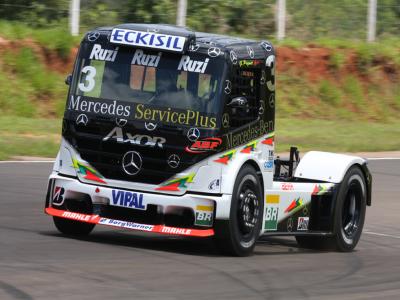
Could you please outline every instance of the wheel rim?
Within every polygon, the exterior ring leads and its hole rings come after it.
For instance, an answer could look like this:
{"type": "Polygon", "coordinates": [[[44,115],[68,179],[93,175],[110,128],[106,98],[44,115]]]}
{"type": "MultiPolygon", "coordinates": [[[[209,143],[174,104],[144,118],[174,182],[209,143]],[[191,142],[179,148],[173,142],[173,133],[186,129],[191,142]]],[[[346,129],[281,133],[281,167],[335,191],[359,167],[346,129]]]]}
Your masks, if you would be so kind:
{"type": "Polygon", "coordinates": [[[363,200],[363,191],[361,186],[358,181],[352,181],[347,192],[343,207],[342,214],[342,230],[346,238],[351,239],[355,236],[358,231],[360,221],[362,198],[363,200]]]}
{"type": "Polygon", "coordinates": [[[248,237],[252,237],[257,224],[260,217],[260,200],[258,199],[254,183],[250,180],[246,180],[243,184],[239,191],[239,203],[237,212],[239,229],[240,232],[244,238],[248,237]]]}

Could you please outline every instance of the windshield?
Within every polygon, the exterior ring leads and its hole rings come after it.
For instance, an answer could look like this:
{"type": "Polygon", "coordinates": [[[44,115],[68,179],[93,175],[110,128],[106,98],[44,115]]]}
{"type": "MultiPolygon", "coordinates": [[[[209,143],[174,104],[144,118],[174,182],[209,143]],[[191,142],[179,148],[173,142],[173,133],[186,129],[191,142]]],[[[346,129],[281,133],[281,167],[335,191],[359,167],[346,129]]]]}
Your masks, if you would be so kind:
{"type": "Polygon", "coordinates": [[[154,107],[176,110],[187,110],[214,115],[219,111],[221,83],[224,69],[224,61],[223,56],[219,58],[212,58],[206,55],[195,52],[191,52],[183,55],[179,54],[127,47],[119,47],[109,44],[83,43],[81,48],[74,75],[74,80],[71,91],[76,96],[80,96],[121,101],[136,104],[137,109],[143,110],[154,107]]]}

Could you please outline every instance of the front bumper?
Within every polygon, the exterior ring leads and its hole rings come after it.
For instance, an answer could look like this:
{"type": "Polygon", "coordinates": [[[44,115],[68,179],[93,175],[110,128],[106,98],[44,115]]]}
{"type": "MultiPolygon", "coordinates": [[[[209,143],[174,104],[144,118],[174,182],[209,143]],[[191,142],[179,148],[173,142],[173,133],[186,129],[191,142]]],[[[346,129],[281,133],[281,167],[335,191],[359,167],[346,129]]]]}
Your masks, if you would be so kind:
{"type": "Polygon", "coordinates": [[[83,183],[76,178],[66,177],[54,172],[50,175],[45,212],[50,215],[85,222],[142,231],[176,235],[205,237],[214,235],[213,225],[216,219],[229,219],[231,195],[205,195],[199,194],[169,195],[136,191],[95,185],[83,183]]]}

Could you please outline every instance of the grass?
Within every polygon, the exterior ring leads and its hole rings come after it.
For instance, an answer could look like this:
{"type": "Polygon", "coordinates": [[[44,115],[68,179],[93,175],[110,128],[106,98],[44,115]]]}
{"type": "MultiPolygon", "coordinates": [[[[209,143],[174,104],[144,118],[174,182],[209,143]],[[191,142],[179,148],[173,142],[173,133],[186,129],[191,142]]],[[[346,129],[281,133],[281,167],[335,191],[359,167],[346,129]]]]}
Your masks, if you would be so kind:
{"type": "MultiPolygon", "coordinates": [[[[338,122],[326,120],[313,120],[278,118],[276,125],[277,152],[287,152],[291,146],[298,146],[300,151],[318,150],[340,152],[383,151],[400,150],[400,121],[393,123],[349,122],[338,122]]],[[[14,156],[30,156],[55,157],[57,153],[61,136],[61,119],[37,119],[18,117],[0,116],[0,160],[10,159],[14,156]]]]}

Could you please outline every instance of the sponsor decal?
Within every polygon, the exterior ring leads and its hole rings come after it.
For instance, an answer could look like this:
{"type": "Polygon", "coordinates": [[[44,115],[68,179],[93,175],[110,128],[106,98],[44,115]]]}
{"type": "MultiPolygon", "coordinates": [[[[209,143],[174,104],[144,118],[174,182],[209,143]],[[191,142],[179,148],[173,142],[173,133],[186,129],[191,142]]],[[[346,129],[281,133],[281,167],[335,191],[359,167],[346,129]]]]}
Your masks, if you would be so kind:
{"type": "Polygon", "coordinates": [[[248,154],[255,150],[257,146],[258,140],[254,140],[256,141],[253,141],[247,144],[240,152],[242,153],[246,153],[248,154]]]}
{"type": "Polygon", "coordinates": [[[208,50],[208,55],[211,57],[216,57],[220,55],[221,53],[221,49],[217,47],[210,47],[208,50]]]}
{"type": "Polygon", "coordinates": [[[265,138],[261,143],[265,145],[273,146],[274,142],[274,133],[271,133],[266,136],[268,137],[265,137],[265,138]]]}
{"type": "Polygon", "coordinates": [[[304,206],[303,211],[302,210],[303,215],[308,215],[309,214],[309,210],[307,206],[304,206]]]}
{"type": "Polygon", "coordinates": [[[122,159],[122,167],[126,174],[131,175],[135,175],[141,170],[142,164],[142,159],[139,153],[135,151],[130,151],[126,153],[125,153],[122,159]]]}
{"type": "Polygon", "coordinates": [[[126,133],[126,138],[125,140],[124,133],[121,127],[114,127],[107,135],[107,136],[103,138],[103,141],[114,140],[118,143],[129,143],[134,145],[151,147],[152,148],[154,147],[163,148],[163,145],[166,141],[166,139],[162,137],[154,137],[147,135],[138,135],[140,134],[133,135],[129,133],[126,133]]]}
{"type": "Polygon", "coordinates": [[[154,225],[150,225],[137,223],[131,222],[122,221],[113,219],[104,218],[100,218],[98,224],[114,226],[119,227],[136,230],[147,231],[151,232],[154,228],[154,225]]]}
{"type": "Polygon", "coordinates": [[[273,93],[272,92],[269,98],[269,105],[272,109],[274,107],[275,103],[275,94],[273,93]]]}
{"type": "Polygon", "coordinates": [[[98,60],[103,61],[114,62],[118,52],[119,48],[120,47],[116,47],[115,50],[105,49],[104,50],[100,44],[94,44],[90,55],[89,58],[92,60],[98,60]]]}
{"type": "Polygon", "coordinates": [[[286,191],[290,190],[294,190],[294,187],[292,183],[282,183],[281,186],[281,190],[285,190],[286,191]]]}
{"type": "Polygon", "coordinates": [[[124,29],[114,28],[111,33],[110,40],[111,43],[127,45],[139,47],[153,48],[167,50],[177,52],[182,52],[184,49],[185,41],[186,41],[185,37],[170,35],[162,34],[151,32],[146,32],[124,29]]]}
{"type": "Polygon", "coordinates": [[[64,188],[57,186],[56,185],[53,192],[52,203],[53,205],[60,206],[64,203],[64,195],[65,191],[64,188]]]}
{"type": "Polygon", "coordinates": [[[252,47],[248,46],[246,46],[246,48],[250,58],[253,59],[254,57],[254,51],[252,47]]]}
{"type": "Polygon", "coordinates": [[[137,209],[143,210],[147,209],[143,203],[143,194],[133,192],[118,190],[114,190],[113,188],[112,193],[112,205],[137,209]]]}
{"type": "Polygon", "coordinates": [[[89,113],[93,113],[107,116],[124,117],[128,117],[130,114],[131,107],[128,105],[117,104],[117,101],[108,102],[104,102],[96,100],[85,99],[80,96],[74,97],[72,94],[68,106],[68,110],[76,111],[80,112],[89,113]]]}
{"type": "Polygon", "coordinates": [[[97,215],[89,215],[78,213],[71,212],[65,211],[62,213],[62,217],[75,220],[86,222],[90,222],[92,218],[93,219],[94,219],[98,217],[97,215]]]}
{"type": "Polygon", "coordinates": [[[278,218],[279,208],[280,196],[278,195],[267,195],[266,198],[266,204],[265,221],[264,226],[265,230],[277,230],[278,218]]]}
{"type": "Polygon", "coordinates": [[[223,128],[229,128],[230,126],[229,115],[228,113],[224,113],[222,117],[222,124],[223,128]]]}
{"type": "Polygon", "coordinates": [[[186,125],[207,128],[216,128],[216,118],[214,117],[204,115],[197,111],[190,110],[182,111],[178,112],[170,109],[172,108],[162,109],[158,109],[147,107],[143,104],[139,104],[135,106],[135,111],[134,115],[135,119],[158,123],[159,122],[176,125],[186,125]]]}
{"type": "Polygon", "coordinates": [[[261,100],[260,103],[259,111],[259,115],[263,115],[265,111],[265,105],[263,100],[261,100]]]}
{"type": "Polygon", "coordinates": [[[230,52],[230,59],[232,63],[232,64],[236,65],[238,60],[237,55],[232,49],[230,52]]]}
{"type": "Polygon", "coordinates": [[[220,179],[216,179],[212,181],[211,182],[208,187],[209,190],[214,190],[219,189],[220,185],[220,179]]]}
{"type": "Polygon", "coordinates": [[[273,160],[267,160],[269,161],[265,161],[264,164],[264,169],[267,170],[272,170],[273,168],[273,160]]]}
{"type": "Polygon", "coordinates": [[[242,67],[255,67],[259,65],[262,65],[263,63],[263,61],[261,60],[240,60],[239,62],[239,66],[242,67]]]}
{"type": "Polygon", "coordinates": [[[198,128],[190,128],[187,133],[187,136],[190,141],[195,142],[200,136],[200,130],[199,132],[198,128]]]}
{"type": "Polygon", "coordinates": [[[224,90],[225,94],[230,94],[232,90],[232,84],[230,80],[225,80],[225,85],[224,90]]]}
{"type": "Polygon", "coordinates": [[[211,212],[198,211],[196,212],[195,225],[202,226],[212,226],[213,220],[213,213],[211,212]]]}
{"type": "Polygon", "coordinates": [[[170,180],[160,186],[161,187],[156,188],[156,190],[165,191],[180,191],[180,188],[187,188],[186,184],[188,183],[192,183],[195,175],[196,174],[192,173],[186,176],[170,180]]]}
{"type": "Polygon", "coordinates": [[[303,205],[303,201],[300,197],[292,201],[288,207],[286,208],[284,212],[287,213],[293,212],[298,210],[298,208],[299,208],[303,205]]]}
{"type": "Polygon", "coordinates": [[[104,177],[100,175],[101,174],[91,167],[80,162],[76,159],[74,158],[72,162],[73,162],[73,166],[77,172],[83,175],[84,175],[84,179],[91,181],[99,182],[100,183],[107,184],[103,179],[104,177]]]}
{"type": "Polygon", "coordinates": [[[290,217],[287,222],[287,231],[290,232],[293,230],[293,218],[290,217]]]}
{"type": "Polygon", "coordinates": [[[179,63],[178,68],[177,70],[182,71],[186,71],[200,73],[204,73],[207,67],[210,58],[206,58],[205,61],[200,61],[192,60],[189,56],[183,55],[179,63]]]}
{"type": "Polygon", "coordinates": [[[163,226],[160,232],[163,233],[175,234],[184,235],[191,235],[192,230],[190,229],[183,228],[179,228],[173,227],[163,226]]]}
{"type": "Polygon", "coordinates": [[[149,122],[145,122],[145,126],[146,130],[150,131],[154,131],[157,127],[157,124],[155,123],[149,122]]]}
{"type": "Polygon", "coordinates": [[[215,160],[214,161],[219,163],[227,165],[228,163],[233,157],[236,152],[235,148],[234,150],[232,150],[224,154],[217,159],[215,160]]]}
{"type": "Polygon", "coordinates": [[[158,66],[162,53],[160,52],[156,55],[145,54],[143,50],[139,49],[137,49],[134,54],[133,58],[131,62],[132,65],[138,65],[151,67],[155,67],[156,68],[158,66]]]}
{"type": "Polygon", "coordinates": [[[200,45],[198,44],[191,43],[188,48],[188,51],[191,52],[196,52],[200,47],[200,45]]]}
{"type": "MultiPolygon", "coordinates": [[[[261,120],[253,125],[248,125],[245,129],[237,133],[233,133],[231,132],[225,135],[227,142],[227,148],[234,148],[246,143],[273,130],[274,125],[273,121],[265,122],[261,120]]],[[[264,141],[261,143],[265,144],[264,141]]]]}
{"type": "Polygon", "coordinates": [[[218,148],[222,143],[222,139],[218,138],[215,138],[211,137],[213,138],[208,138],[200,139],[194,142],[191,146],[187,146],[185,149],[186,152],[193,153],[203,153],[212,151],[216,151],[218,148]]]}
{"type": "Polygon", "coordinates": [[[85,125],[87,125],[89,120],[88,121],[88,117],[84,114],[80,114],[80,116],[79,114],[76,120],[76,124],[79,125],[87,126],[85,125]]]}
{"type": "Polygon", "coordinates": [[[96,31],[92,32],[90,32],[87,36],[88,41],[93,42],[97,40],[100,36],[100,33],[96,31]]]}
{"type": "Polygon", "coordinates": [[[128,122],[127,119],[120,118],[116,118],[116,125],[120,127],[124,127],[127,123],[128,122]]]}
{"type": "Polygon", "coordinates": [[[266,83],[266,74],[264,70],[262,70],[261,73],[260,84],[263,85],[266,83]]]}
{"type": "Polygon", "coordinates": [[[180,158],[177,154],[173,154],[171,155],[170,155],[167,161],[168,165],[172,168],[174,168],[174,169],[178,167],[180,163],[180,158]]]}
{"type": "Polygon", "coordinates": [[[265,50],[269,52],[272,50],[272,45],[268,42],[264,41],[263,40],[260,44],[261,47],[265,50]]]}
{"type": "Polygon", "coordinates": [[[297,230],[308,230],[309,221],[309,217],[299,217],[298,220],[297,226],[297,230]]]}
{"type": "Polygon", "coordinates": [[[327,191],[328,193],[328,189],[327,187],[322,185],[316,184],[314,187],[312,194],[313,195],[321,195],[326,193],[327,191]]]}

